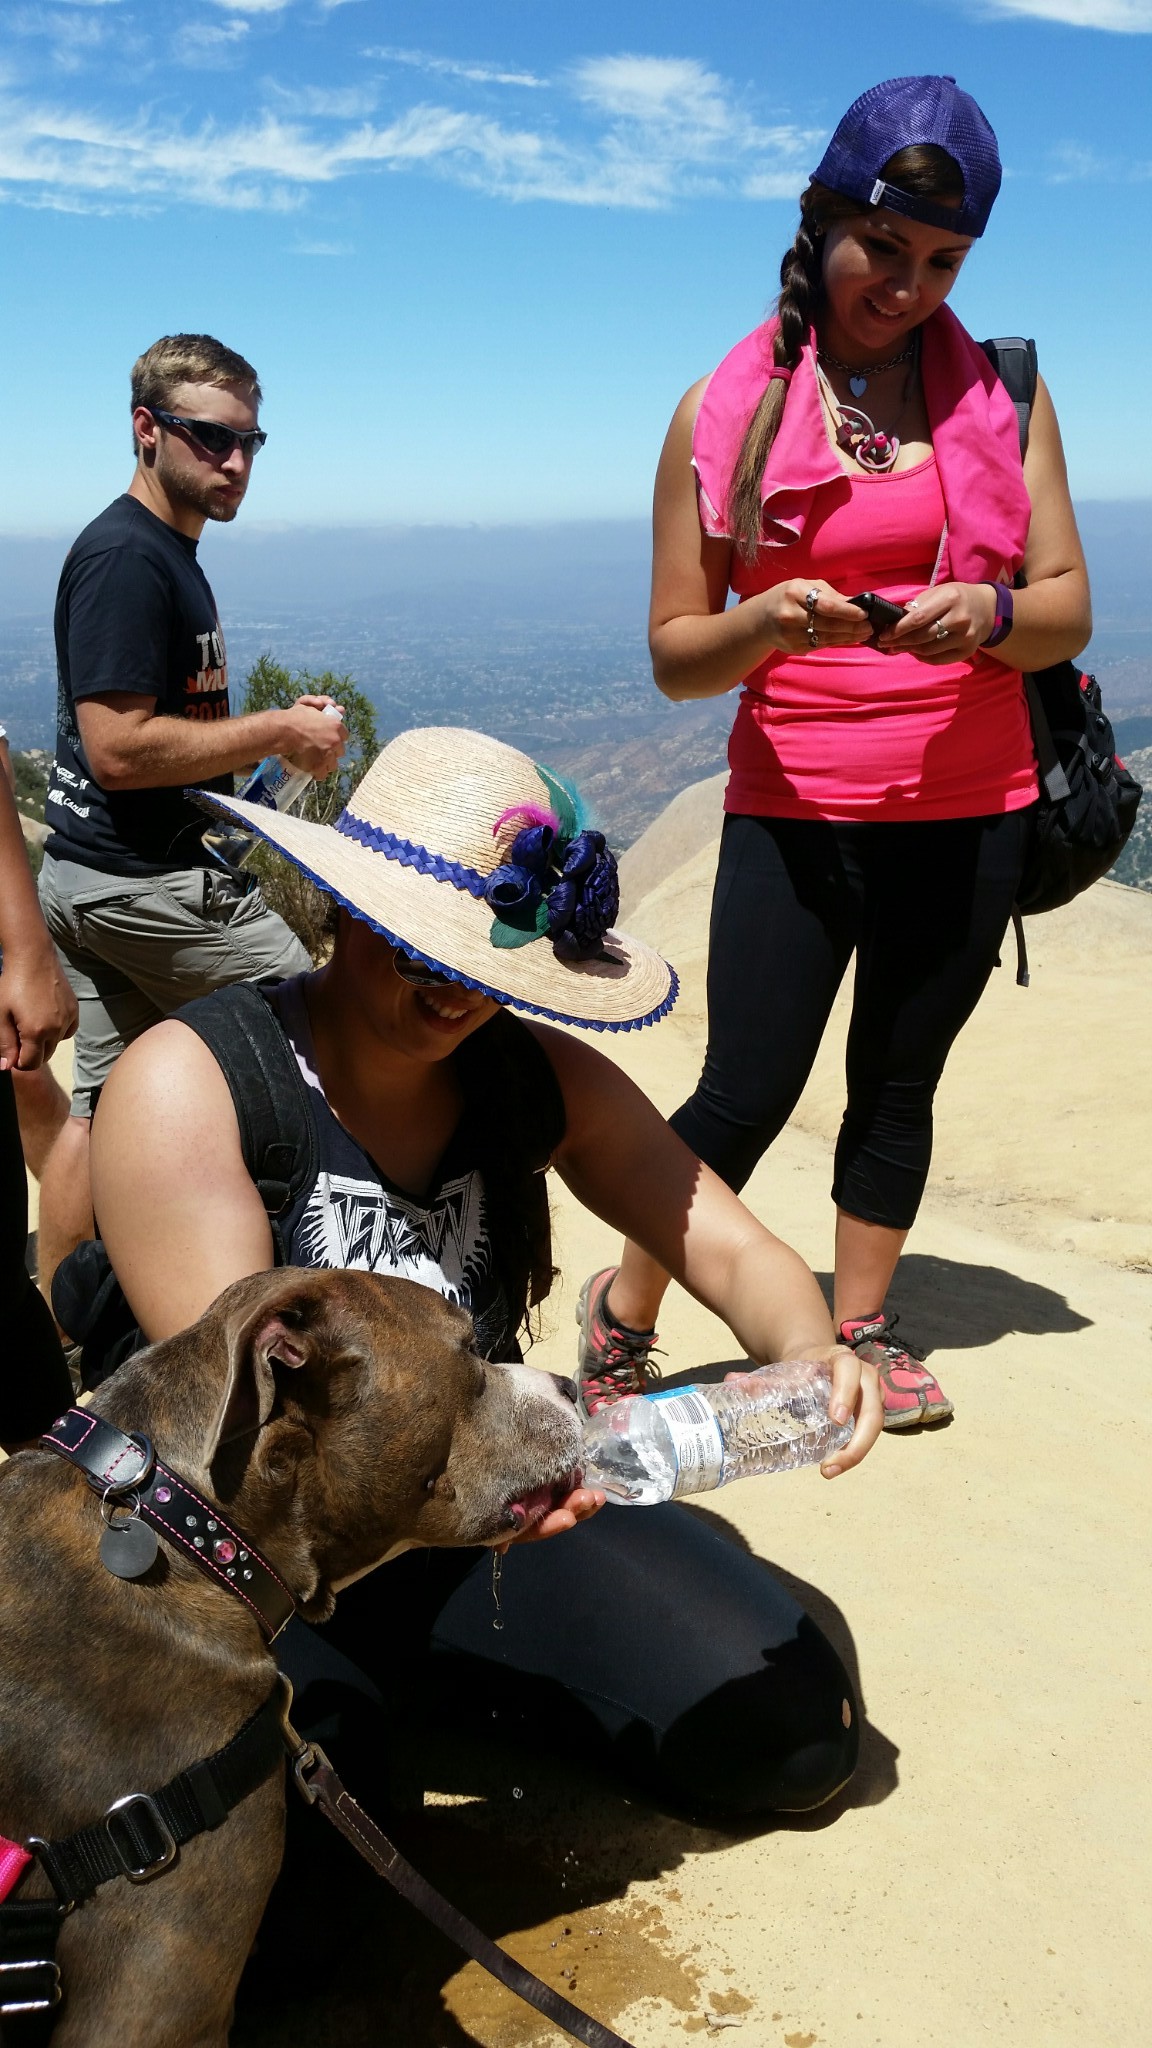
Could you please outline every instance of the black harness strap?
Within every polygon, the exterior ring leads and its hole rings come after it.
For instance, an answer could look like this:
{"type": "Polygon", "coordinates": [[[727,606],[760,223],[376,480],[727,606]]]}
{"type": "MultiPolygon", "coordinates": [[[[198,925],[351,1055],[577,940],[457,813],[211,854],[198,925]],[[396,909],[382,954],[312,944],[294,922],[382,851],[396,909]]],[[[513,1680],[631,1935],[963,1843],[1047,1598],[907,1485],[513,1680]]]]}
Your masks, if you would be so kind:
{"type": "Polygon", "coordinates": [[[49,2038],[61,1996],[60,1972],[54,1956],[59,1930],[68,1909],[54,1900],[24,1901],[9,1900],[0,1905],[0,2042],[12,2048],[37,2048],[49,2038]]]}
{"type": "Polygon", "coordinates": [[[233,1809],[272,1775],[284,1753],[284,1691],[279,1680],[268,1698],[225,1747],[186,1769],[154,1793],[130,1793],[115,1801],[99,1821],[52,1842],[32,1837],[29,1843],[65,1909],[83,1902],[103,1883],[121,1875],[136,1883],[151,1879],[173,1862],[179,1847],[196,1836],[219,1826],[233,1809]]]}

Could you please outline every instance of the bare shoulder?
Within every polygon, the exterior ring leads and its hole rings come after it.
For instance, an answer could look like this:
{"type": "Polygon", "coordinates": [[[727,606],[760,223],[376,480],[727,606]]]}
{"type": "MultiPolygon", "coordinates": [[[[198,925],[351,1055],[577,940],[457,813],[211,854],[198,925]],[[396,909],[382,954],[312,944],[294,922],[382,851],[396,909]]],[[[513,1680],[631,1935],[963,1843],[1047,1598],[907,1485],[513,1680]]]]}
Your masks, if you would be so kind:
{"type": "Polygon", "coordinates": [[[586,1093],[603,1088],[619,1071],[609,1059],[584,1037],[534,1019],[524,1018],[525,1025],[545,1051],[569,1107],[586,1093]]]}
{"type": "Polygon", "coordinates": [[[237,1129],[229,1086],[214,1056],[196,1032],[172,1017],[149,1029],[121,1054],[103,1091],[99,1107],[99,1124],[105,1129],[142,1118],[178,1119],[182,1128],[217,1135],[222,1124],[237,1129]]]}
{"type": "Polygon", "coordinates": [[[231,1281],[272,1265],[273,1251],[268,1218],[244,1159],[229,1085],[212,1054],[192,1029],[170,1018],[145,1033],[123,1053],[107,1083],[93,1121],[91,1160],[94,1205],[108,1253],[140,1324],[150,1338],[166,1336],[192,1322],[231,1281]]]}

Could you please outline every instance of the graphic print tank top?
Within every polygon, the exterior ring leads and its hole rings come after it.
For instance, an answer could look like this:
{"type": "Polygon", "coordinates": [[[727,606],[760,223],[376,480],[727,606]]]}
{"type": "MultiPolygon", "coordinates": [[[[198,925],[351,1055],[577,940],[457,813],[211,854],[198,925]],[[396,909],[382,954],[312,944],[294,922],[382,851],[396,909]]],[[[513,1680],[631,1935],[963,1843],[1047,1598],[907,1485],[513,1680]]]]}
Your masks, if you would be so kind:
{"type": "Polygon", "coordinates": [[[479,1354],[493,1360],[514,1360],[520,1356],[510,1324],[509,1304],[496,1266],[488,1230],[483,1179],[471,1159],[467,1116],[462,1118],[425,1194],[417,1197],[396,1186],[334,1116],[320,1085],[301,980],[297,978],[281,983],[271,998],[310,1093],[320,1166],[314,1183],[281,1220],[287,1262],[309,1268],[350,1268],[398,1276],[428,1286],[472,1314],[479,1354]]]}

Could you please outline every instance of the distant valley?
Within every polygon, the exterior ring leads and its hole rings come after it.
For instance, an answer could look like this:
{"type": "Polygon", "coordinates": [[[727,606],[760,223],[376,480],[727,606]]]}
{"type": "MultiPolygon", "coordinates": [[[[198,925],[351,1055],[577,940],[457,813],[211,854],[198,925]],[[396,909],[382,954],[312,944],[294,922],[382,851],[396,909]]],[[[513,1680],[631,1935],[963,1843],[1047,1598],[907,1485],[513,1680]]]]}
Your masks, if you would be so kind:
{"type": "MultiPolygon", "coordinates": [[[[652,685],[645,638],[649,549],[647,522],[624,521],[522,528],[304,530],[250,525],[207,530],[200,552],[218,598],[235,686],[264,651],[291,667],[350,675],[375,704],[382,736],[419,723],[471,724],[514,742],[577,780],[615,844],[627,847],[680,789],[723,768],[733,699],[673,706],[652,685]]],[[[1085,662],[1099,676],[1122,753],[1152,747],[1152,503],[1083,505],[1079,512],[1093,577],[1097,629],[1085,662]]],[[[53,746],[56,678],[50,618],[59,568],[70,538],[0,538],[0,715],[16,748],[53,746]]],[[[1132,849],[1132,878],[1152,887],[1152,849],[1132,849]]]]}

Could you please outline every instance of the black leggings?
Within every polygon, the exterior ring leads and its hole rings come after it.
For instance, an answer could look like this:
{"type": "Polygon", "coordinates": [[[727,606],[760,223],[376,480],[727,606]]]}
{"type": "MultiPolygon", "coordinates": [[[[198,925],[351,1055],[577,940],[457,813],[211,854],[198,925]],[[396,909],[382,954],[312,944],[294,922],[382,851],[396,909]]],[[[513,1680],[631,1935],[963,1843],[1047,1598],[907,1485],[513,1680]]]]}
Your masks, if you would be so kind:
{"type": "Polygon", "coordinates": [[[0,1344],[0,1442],[11,1444],[39,1435],[71,1403],[73,1390],[51,1314],[27,1272],[25,1262],[27,1239],[27,1183],[11,1073],[0,1073],[0,1344]]]}
{"type": "Polygon", "coordinates": [[[851,1776],[859,1750],[858,1709],[850,1680],[831,1645],[765,1566],[684,1507],[613,1508],[567,1535],[511,1549],[504,1561],[500,1617],[493,1601],[490,1551],[418,1551],[385,1565],[341,1594],[334,1621],[317,1630],[293,1621],[276,1647],[297,1691],[294,1722],[340,1758],[342,1742],[355,1751],[349,1769],[359,1766],[356,1723],[379,1720],[379,1707],[404,1715],[404,1702],[432,1697],[460,1723],[489,1723],[494,1709],[512,1707],[548,1741],[581,1755],[597,1750],[664,1801],[692,1812],[739,1820],[773,1811],[800,1811],[822,1803],[851,1776]]]}
{"type": "Polygon", "coordinates": [[[694,1095],[671,1118],[673,1129],[729,1186],[739,1190],[789,1117],[805,1085],[848,960],[856,952],[854,997],[846,1054],[847,1103],[835,1152],[832,1198],[846,1213],[872,1223],[907,1229],[915,1219],[931,1162],[933,1097],[950,1048],[976,1004],[998,957],[1023,863],[1032,813],[1029,809],[990,817],[863,824],[731,815],[725,821],[712,912],[708,974],[708,1042],[704,1068],[694,1095]]]}

